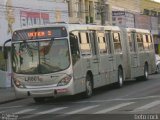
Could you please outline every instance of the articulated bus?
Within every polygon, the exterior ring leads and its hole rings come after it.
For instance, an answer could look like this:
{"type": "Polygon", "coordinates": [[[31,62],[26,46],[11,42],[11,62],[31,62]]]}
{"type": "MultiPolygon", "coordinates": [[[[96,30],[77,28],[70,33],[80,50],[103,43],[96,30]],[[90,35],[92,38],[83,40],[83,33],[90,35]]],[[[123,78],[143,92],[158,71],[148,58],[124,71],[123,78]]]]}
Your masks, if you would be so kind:
{"type": "MultiPolygon", "coordinates": [[[[27,97],[31,97],[37,102],[42,102],[47,97],[55,97],[59,96],[72,95],[80,93],[84,93],[85,97],[90,97],[93,93],[93,89],[106,85],[114,83],[116,84],[116,87],[122,87],[124,81],[128,80],[132,80],[136,78],[140,78],[146,80],[148,79],[148,75],[155,72],[155,57],[153,40],[149,30],[145,30],[132,28],[120,28],[116,26],[83,25],[79,24],[64,24],[60,23],[62,24],[57,24],[45,26],[33,27],[24,29],[20,29],[13,32],[12,39],[5,42],[4,47],[7,42],[11,41],[11,55],[12,69],[13,73],[12,76],[13,84],[15,88],[16,96],[19,98],[27,97]]],[[[4,54],[6,54],[6,50],[4,50],[4,54]]]]}

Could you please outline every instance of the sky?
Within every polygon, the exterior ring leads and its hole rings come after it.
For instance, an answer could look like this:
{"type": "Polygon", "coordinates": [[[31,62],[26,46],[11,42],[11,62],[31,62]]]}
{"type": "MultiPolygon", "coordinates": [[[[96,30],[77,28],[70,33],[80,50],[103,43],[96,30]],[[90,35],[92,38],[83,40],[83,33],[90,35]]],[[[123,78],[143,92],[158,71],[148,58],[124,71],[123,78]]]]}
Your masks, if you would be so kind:
{"type": "Polygon", "coordinates": [[[153,1],[160,2],[160,0],[155,0],[153,1]]]}

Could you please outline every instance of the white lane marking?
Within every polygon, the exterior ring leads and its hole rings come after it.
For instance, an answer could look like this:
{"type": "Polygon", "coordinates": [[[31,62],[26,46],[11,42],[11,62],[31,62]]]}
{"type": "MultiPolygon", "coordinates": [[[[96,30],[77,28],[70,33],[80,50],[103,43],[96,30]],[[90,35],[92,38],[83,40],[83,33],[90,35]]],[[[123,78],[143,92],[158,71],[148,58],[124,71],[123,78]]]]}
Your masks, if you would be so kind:
{"type": "Polygon", "coordinates": [[[14,108],[23,107],[25,106],[10,106],[8,107],[0,107],[0,109],[9,109],[14,108]]]}
{"type": "Polygon", "coordinates": [[[119,104],[115,106],[105,109],[99,111],[94,113],[95,114],[102,114],[115,110],[129,105],[134,103],[136,102],[127,102],[129,103],[125,103],[119,104]]]}
{"type": "Polygon", "coordinates": [[[63,114],[74,114],[87,110],[100,106],[98,105],[92,105],[94,106],[90,106],[86,107],[76,110],[66,113],[63,114]]]}
{"type": "Polygon", "coordinates": [[[125,101],[138,100],[152,99],[155,98],[160,98],[160,96],[148,96],[144,97],[132,98],[119,98],[115,99],[101,100],[87,101],[73,102],[70,103],[89,103],[87,102],[91,103],[94,102],[92,103],[97,102],[97,103],[106,102],[119,101],[125,101]]]}
{"type": "Polygon", "coordinates": [[[28,118],[26,119],[30,118],[35,117],[40,115],[52,113],[57,111],[62,110],[68,107],[58,107],[60,108],[56,108],[44,111],[35,113],[36,114],[26,116],[21,119],[25,119],[28,118]]]}
{"type": "Polygon", "coordinates": [[[36,109],[26,109],[15,113],[13,114],[22,114],[27,113],[36,109]]]}
{"type": "Polygon", "coordinates": [[[152,102],[143,106],[137,108],[132,111],[132,112],[136,112],[143,111],[156,106],[160,104],[160,101],[155,101],[153,102],[152,102]]]}
{"type": "Polygon", "coordinates": [[[61,108],[56,108],[49,110],[44,111],[36,113],[36,114],[40,115],[38,114],[46,114],[55,112],[66,108],[68,107],[59,107],[61,108]]]}

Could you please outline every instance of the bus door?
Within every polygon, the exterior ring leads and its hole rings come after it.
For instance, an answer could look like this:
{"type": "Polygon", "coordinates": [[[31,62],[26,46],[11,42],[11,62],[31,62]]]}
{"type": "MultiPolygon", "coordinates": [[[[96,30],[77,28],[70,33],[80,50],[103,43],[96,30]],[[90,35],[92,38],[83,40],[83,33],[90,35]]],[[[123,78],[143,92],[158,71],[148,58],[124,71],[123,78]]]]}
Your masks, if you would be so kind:
{"type": "Polygon", "coordinates": [[[101,86],[105,84],[107,75],[108,64],[107,63],[107,51],[108,53],[107,48],[107,44],[106,40],[105,33],[104,31],[97,31],[97,42],[96,40],[98,47],[98,51],[99,65],[99,72],[101,80],[99,81],[98,85],[101,86]]]}
{"type": "Polygon", "coordinates": [[[108,30],[106,33],[106,37],[108,48],[108,58],[109,70],[110,72],[114,71],[115,67],[114,63],[115,61],[114,62],[115,58],[114,60],[113,49],[113,44],[111,35],[111,31],[109,32],[108,30]]]}
{"type": "Polygon", "coordinates": [[[91,64],[92,73],[94,74],[94,84],[95,86],[93,87],[97,87],[98,84],[100,79],[99,72],[99,67],[100,59],[99,61],[97,46],[98,48],[96,40],[96,32],[97,31],[93,30],[89,32],[90,39],[92,51],[92,55],[91,64]]]}
{"type": "Polygon", "coordinates": [[[112,36],[113,38],[112,32],[110,31],[106,31],[106,35],[107,45],[108,50],[107,55],[107,64],[106,62],[107,66],[107,84],[113,83],[116,78],[115,77],[115,72],[114,72],[116,69],[116,59],[114,53],[113,40],[112,36]]]}
{"type": "Polygon", "coordinates": [[[139,64],[139,62],[138,49],[136,43],[137,43],[136,34],[135,32],[131,32],[131,37],[129,43],[130,41],[130,54],[131,68],[131,73],[133,77],[136,76],[137,73],[136,72],[138,68],[139,64]]]}

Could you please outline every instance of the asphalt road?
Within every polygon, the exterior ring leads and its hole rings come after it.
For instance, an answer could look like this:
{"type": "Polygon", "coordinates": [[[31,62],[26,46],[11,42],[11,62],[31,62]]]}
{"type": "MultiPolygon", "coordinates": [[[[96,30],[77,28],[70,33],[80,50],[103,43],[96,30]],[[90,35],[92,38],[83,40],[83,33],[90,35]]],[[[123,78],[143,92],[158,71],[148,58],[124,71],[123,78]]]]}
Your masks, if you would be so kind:
{"type": "Polygon", "coordinates": [[[15,101],[0,105],[0,119],[5,120],[9,120],[7,118],[14,118],[14,120],[52,120],[90,120],[88,119],[97,120],[135,120],[156,120],[160,119],[160,74],[155,74],[150,76],[148,81],[135,81],[125,82],[125,85],[119,89],[115,89],[113,85],[105,86],[101,88],[94,90],[94,95],[90,98],[85,99],[81,97],[81,94],[73,96],[57,98],[58,99],[49,99],[44,103],[39,104],[34,102],[31,98],[15,101]]]}

